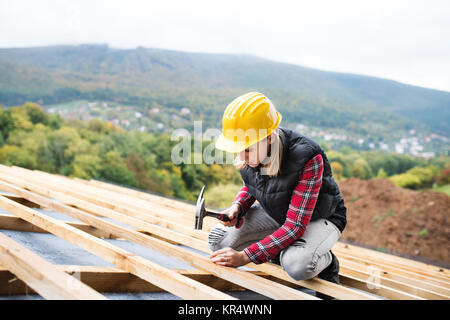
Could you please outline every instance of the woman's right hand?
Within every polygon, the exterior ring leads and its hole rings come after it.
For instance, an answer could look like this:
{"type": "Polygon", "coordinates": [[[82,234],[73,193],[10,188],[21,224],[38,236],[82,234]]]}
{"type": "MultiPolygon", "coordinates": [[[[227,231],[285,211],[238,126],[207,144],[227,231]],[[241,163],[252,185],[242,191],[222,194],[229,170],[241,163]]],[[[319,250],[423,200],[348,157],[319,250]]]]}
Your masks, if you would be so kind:
{"type": "Polygon", "coordinates": [[[230,221],[219,221],[224,225],[230,227],[235,226],[237,221],[237,217],[240,212],[240,205],[236,203],[234,203],[231,207],[227,209],[220,213],[222,213],[228,215],[228,217],[232,220],[230,221]]]}

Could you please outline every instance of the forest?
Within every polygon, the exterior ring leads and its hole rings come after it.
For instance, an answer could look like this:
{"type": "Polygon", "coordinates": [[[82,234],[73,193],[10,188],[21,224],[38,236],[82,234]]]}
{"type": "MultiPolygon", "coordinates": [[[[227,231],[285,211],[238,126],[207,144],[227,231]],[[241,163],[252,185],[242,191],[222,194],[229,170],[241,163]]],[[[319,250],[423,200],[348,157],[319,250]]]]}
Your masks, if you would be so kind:
{"type": "MultiPolygon", "coordinates": [[[[99,179],[193,202],[203,185],[207,186],[210,207],[224,208],[242,184],[240,174],[232,165],[220,164],[174,164],[171,160],[171,149],[180,142],[174,141],[168,133],[149,133],[136,130],[128,131],[117,125],[97,119],[89,121],[65,120],[60,115],[47,113],[39,104],[28,102],[22,105],[6,108],[0,107],[0,163],[10,166],[14,165],[84,179],[99,179]]],[[[326,144],[321,144],[330,162],[336,182],[353,176],[361,179],[386,178],[392,181],[398,186],[418,190],[430,188],[441,188],[450,185],[450,160],[448,156],[441,156],[428,159],[380,151],[362,151],[344,147],[337,150],[330,149],[326,144]]]]}

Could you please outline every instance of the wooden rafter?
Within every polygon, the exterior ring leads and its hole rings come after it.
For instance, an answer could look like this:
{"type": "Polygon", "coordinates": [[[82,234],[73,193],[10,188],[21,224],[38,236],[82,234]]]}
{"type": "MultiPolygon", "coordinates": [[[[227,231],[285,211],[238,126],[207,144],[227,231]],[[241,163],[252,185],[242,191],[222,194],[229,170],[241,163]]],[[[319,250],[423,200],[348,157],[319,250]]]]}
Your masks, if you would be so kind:
{"type": "Polygon", "coordinates": [[[33,289],[40,295],[47,299],[79,299],[102,300],[106,298],[91,288],[81,282],[77,279],[65,273],[41,257],[14,241],[4,234],[0,233],[0,264],[33,289]]]}
{"type": "Polygon", "coordinates": [[[180,297],[188,299],[234,299],[232,297],[179,274],[173,271],[106,242],[65,223],[45,215],[4,197],[0,195],[0,208],[12,213],[21,218],[29,222],[94,254],[116,265],[123,270],[130,272],[180,297]]]}
{"type": "MultiPolygon", "coordinates": [[[[370,293],[390,299],[450,299],[450,270],[383,253],[338,242],[333,249],[342,264],[340,273],[342,285],[337,285],[317,278],[303,281],[296,281],[289,277],[280,266],[269,263],[258,265],[250,264],[246,265],[258,271],[252,272],[215,265],[201,255],[196,256],[182,248],[172,244],[182,244],[201,251],[210,253],[206,242],[208,231],[216,221],[212,219],[205,219],[204,230],[199,231],[192,228],[195,208],[190,204],[135,190],[95,180],[85,180],[46,173],[41,171],[0,165],[0,190],[16,193],[8,198],[25,205],[49,208],[81,220],[83,223],[68,223],[71,227],[86,231],[90,236],[103,237],[124,238],[178,258],[198,268],[197,272],[202,272],[236,288],[247,288],[276,299],[281,297],[262,286],[257,286],[257,281],[275,283],[288,292],[300,286],[312,289],[340,299],[375,299],[370,293]],[[108,217],[132,226],[135,230],[125,228],[99,218],[108,217]],[[368,270],[375,266],[379,272],[374,274],[368,270]],[[377,280],[375,285],[369,283],[368,279],[377,280]],[[243,271],[235,276],[231,270],[243,271]],[[193,257],[186,257],[187,252],[193,257]],[[227,271],[223,275],[222,268],[227,271]]],[[[9,217],[0,214],[0,229],[3,225],[9,229],[38,232],[49,231],[18,217],[9,217]]],[[[304,296],[287,296],[288,299],[303,298],[315,298],[301,292],[304,296]]],[[[128,274],[126,270],[121,270],[122,274],[128,274]]]]}
{"type": "MultiPolygon", "coordinates": [[[[140,244],[165,253],[169,253],[196,267],[213,273],[220,277],[272,298],[281,299],[316,299],[315,297],[279,284],[275,282],[259,278],[239,269],[232,269],[214,264],[206,258],[202,256],[141,233],[104,220],[90,214],[35,194],[32,198],[39,203],[47,202],[46,206],[65,213],[74,217],[80,220],[107,231],[140,244]]],[[[20,212],[17,205],[11,209],[20,212]]],[[[0,182],[3,188],[8,187],[4,182],[0,182]]],[[[0,207],[5,201],[0,198],[0,207]]],[[[45,218],[45,215],[40,215],[41,218],[45,218]]],[[[24,220],[28,220],[18,214],[24,220]]],[[[9,188],[15,188],[10,185],[9,188]]],[[[40,213],[34,213],[35,216],[40,213]]],[[[25,189],[22,192],[26,193],[25,189]]],[[[31,192],[28,192],[30,196],[31,192]]]]}

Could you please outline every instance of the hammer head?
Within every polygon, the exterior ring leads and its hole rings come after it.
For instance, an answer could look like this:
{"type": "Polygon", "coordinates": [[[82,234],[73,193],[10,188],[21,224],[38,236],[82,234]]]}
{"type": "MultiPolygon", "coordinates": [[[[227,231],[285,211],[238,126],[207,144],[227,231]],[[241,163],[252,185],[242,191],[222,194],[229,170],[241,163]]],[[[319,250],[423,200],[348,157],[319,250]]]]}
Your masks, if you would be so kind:
{"type": "Polygon", "coordinates": [[[205,206],[205,199],[204,201],[203,195],[205,188],[205,184],[202,188],[197,200],[196,206],[195,223],[195,229],[197,230],[201,230],[203,225],[203,220],[205,216],[206,211],[205,206]]]}

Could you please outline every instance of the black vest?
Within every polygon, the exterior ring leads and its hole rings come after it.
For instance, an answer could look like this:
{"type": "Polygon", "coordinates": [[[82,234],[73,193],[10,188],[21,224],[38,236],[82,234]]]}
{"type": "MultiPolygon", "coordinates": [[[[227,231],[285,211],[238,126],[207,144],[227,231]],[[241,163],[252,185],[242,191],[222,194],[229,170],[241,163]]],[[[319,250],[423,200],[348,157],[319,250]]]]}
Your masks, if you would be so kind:
{"type": "Polygon", "coordinates": [[[246,165],[240,172],[244,182],[252,196],[259,202],[265,211],[281,225],[285,222],[286,217],[293,191],[298,183],[304,167],[308,161],[319,153],[323,156],[324,168],[322,182],[317,201],[311,219],[311,221],[321,218],[326,218],[335,224],[342,233],[346,223],[346,209],[337,184],[333,178],[331,168],[325,153],[318,143],[307,137],[290,129],[279,127],[278,131],[283,145],[283,152],[280,170],[278,176],[272,177],[260,173],[261,165],[255,168],[246,165]]]}

